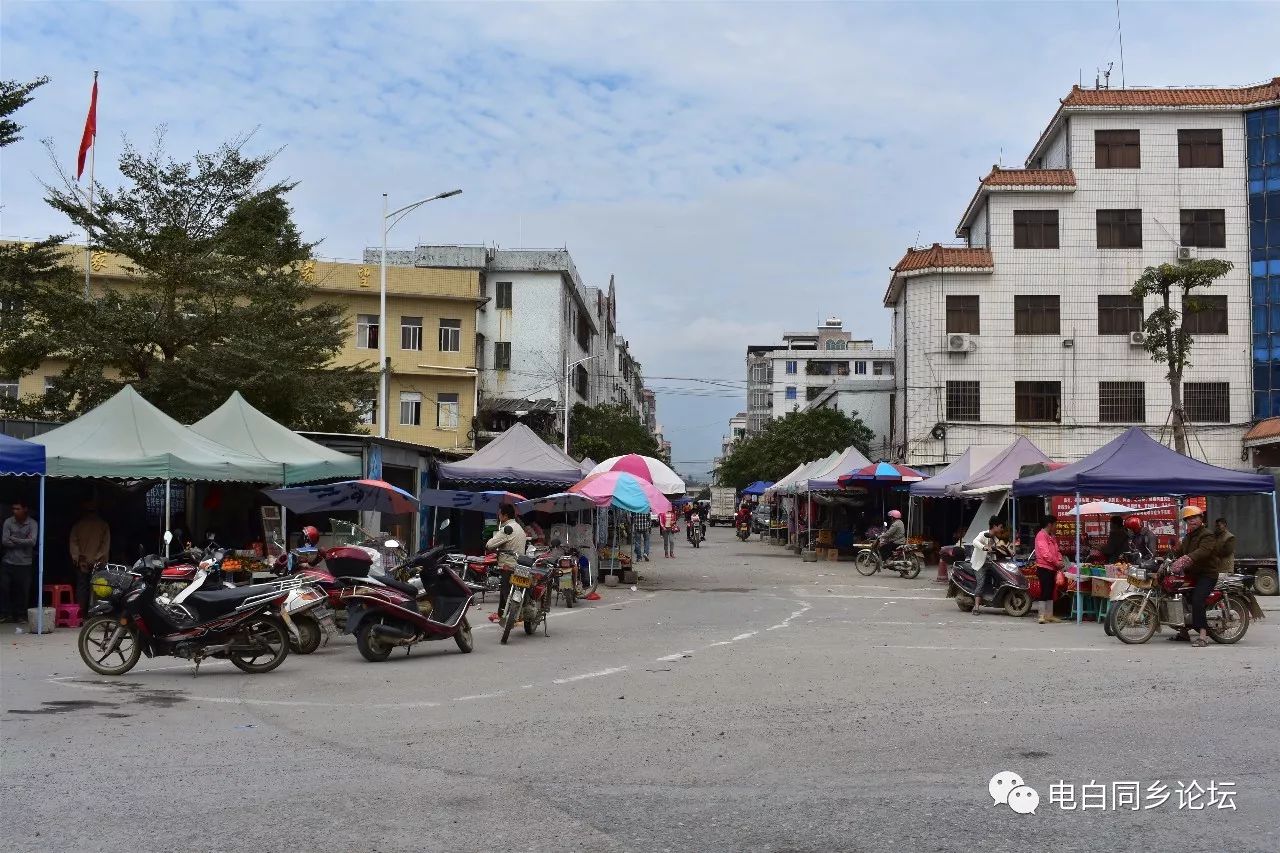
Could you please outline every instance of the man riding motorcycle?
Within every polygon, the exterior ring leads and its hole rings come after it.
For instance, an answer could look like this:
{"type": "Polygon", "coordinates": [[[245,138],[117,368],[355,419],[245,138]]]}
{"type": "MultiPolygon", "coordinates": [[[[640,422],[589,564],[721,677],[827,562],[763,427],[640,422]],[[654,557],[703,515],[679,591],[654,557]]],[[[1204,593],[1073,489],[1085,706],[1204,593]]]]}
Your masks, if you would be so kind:
{"type": "Polygon", "coordinates": [[[502,577],[498,610],[487,617],[492,622],[496,622],[501,618],[500,614],[504,612],[507,598],[510,590],[510,577],[517,564],[517,558],[525,553],[527,542],[527,534],[515,517],[514,506],[504,503],[498,510],[498,530],[486,543],[486,548],[497,553],[499,571],[502,577]]]}
{"type": "Polygon", "coordinates": [[[896,549],[905,544],[906,540],[905,526],[902,520],[902,513],[896,509],[891,511],[887,514],[891,522],[879,539],[879,552],[882,559],[887,562],[891,559],[896,549]]]}

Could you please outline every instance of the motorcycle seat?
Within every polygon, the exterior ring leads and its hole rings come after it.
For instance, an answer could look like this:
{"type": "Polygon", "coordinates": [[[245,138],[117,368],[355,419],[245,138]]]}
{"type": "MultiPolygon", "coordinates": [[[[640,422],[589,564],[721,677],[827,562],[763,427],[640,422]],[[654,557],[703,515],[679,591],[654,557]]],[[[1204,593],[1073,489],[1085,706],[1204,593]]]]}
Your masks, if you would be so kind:
{"type": "Polygon", "coordinates": [[[389,587],[409,596],[411,600],[416,600],[419,591],[413,586],[407,583],[401,582],[388,576],[382,575],[375,575],[374,578],[389,587]]]}
{"type": "Polygon", "coordinates": [[[517,558],[517,563],[522,566],[531,567],[535,566],[537,557],[529,555],[522,555],[517,558]]]}
{"type": "Polygon", "coordinates": [[[260,584],[229,589],[198,590],[187,597],[186,602],[195,606],[202,619],[208,620],[228,613],[248,598],[265,593],[277,592],[279,588],[274,584],[260,584]]]}

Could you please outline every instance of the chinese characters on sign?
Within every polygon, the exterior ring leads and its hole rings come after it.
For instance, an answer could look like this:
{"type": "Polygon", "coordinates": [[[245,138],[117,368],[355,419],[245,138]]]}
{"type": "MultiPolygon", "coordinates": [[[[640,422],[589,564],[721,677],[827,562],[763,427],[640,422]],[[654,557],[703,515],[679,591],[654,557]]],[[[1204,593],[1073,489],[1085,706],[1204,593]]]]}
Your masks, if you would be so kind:
{"type": "Polygon", "coordinates": [[[99,272],[106,266],[107,260],[107,252],[100,250],[92,252],[90,261],[91,269],[95,272],[99,272]]]}
{"type": "Polygon", "coordinates": [[[1211,781],[1203,785],[1194,779],[1187,783],[1179,781],[1166,784],[1157,779],[1144,787],[1143,783],[1135,781],[1119,781],[1108,784],[1092,780],[1077,787],[1074,783],[1061,780],[1049,786],[1049,803],[1067,811],[1110,810],[1115,811],[1128,810],[1133,811],[1155,809],[1169,803],[1179,810],[1235,810],[1236,783],[1211,781]]]}
{"type": "Polygon", "coordinates": [[[370,268],[361,266],[358,273],[360,287],[368,287],[371,274],[370,268]]]}
{"type": "Polygon", "coordinates": [[[307,260],[300,265],[299,270],[300,276],[302,280],[308,283],[314,283],[316,276],[316,262],[313,260],[307,260]]]}
{"type": "MultiPolygon", "coordinates": [[[[1104,496],[1082,496],[1081,502],[1108,501],[1139,510],[1138,517],[1148,524],[1157,536],[1157,547],[1164,552],[1176,547],[1178,539],[1177,516],[1178,506],[1171,498],[1112,498],[1104,496]]],[[[1050,498],[1050,512],[1058,519],[1053,532],[1060,546],[1064,551],[1073,551],[1075,546],[1075,524],[1073,513],[1076,502],[1074,496],[1055,496],[1050,498]]],[[[1084,546],[1099,548],[1105,544],[1109,533],[1110,517],[1105,515],[1084,516],[1081,538],[1084,546]]],[[[1206,509],[1205,497],[1190,497],[1186,503],[1206,509]]]]}

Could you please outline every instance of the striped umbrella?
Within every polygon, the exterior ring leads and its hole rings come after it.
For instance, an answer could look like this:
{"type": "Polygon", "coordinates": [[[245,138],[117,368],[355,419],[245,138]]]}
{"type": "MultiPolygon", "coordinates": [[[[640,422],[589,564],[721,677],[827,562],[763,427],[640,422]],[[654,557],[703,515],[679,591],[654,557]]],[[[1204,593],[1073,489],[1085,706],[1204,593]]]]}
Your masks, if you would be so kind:
{"type": "Polygon", "coordinates": [[[914,469],[904,465],[896,465],[883,460],[839,477],[838,482],[841,487],[867,481],[886,482],[916,482],[926,479],[924,475],[914,469]]]}

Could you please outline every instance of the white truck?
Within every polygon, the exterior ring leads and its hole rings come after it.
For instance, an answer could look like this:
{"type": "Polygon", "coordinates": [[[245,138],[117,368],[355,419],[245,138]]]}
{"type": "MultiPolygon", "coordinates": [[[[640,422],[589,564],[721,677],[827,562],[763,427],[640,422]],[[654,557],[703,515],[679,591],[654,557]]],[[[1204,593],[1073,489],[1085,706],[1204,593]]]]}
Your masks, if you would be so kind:
{"type": "Polygon", "coordinates": [[[724,487],[714,487],[710,489],[711,497],[708,525],[712,526],[721,523],[732,526],[734,521],[736,506],[736,489],[724,487]]]}

